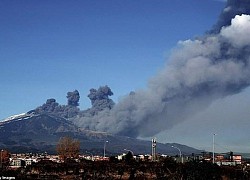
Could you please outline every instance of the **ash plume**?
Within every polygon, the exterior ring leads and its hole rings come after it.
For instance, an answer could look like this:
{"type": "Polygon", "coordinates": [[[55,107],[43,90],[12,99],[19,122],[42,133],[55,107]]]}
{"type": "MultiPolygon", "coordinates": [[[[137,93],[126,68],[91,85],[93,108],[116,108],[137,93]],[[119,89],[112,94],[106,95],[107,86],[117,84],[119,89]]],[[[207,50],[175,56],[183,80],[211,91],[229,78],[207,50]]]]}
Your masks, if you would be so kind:
{"type": "MultiPolygon", "coordinates": [[[[198,39],[192,40],[180,41],[167,62],[164,68],[148,82],[148,87],[143,90],[134,92],[125,97],[111,109],[104,109],[93,116],[85,114],[81,117],[74,119],[74,122],[83,127],[88,129],[111,132],[117,134],[135,137],[140,136],[152,136],[164,130],[166,130],[183,121],[189,117],[209,106],[215,100],[240,92],[250,84],[250,15],[249,17],[250,3],[248,0],[229,0],[217,23],[209,33],[198,39]]],[[[93,106],[98,98],[96,90],[92,90],[89,96],[93,106]]]]}
{"type": "Polygon", "coordinates": [[[94,89],[95,88],[90,89],[90,94],[88,96],[91,101],[92,106],[92,110],[96,113],[93,114],[97,114],[100,111],[107,109],[110,110],[114,105],[114,104],[113,100],[108,97],[113,95],[113,93],[110,88],[111,87],[105,86],[100,86],[98,90],[94,89]]]}
{"type": "Polygon", "coordinates": [[[52,115],[59,116],[65,118],[70,118],[75,117],[80,113],[80,109],[77,106],[79,105],[78,101],[79,103],[80,96],[78,91],[76,89],[75,91],[67,93],[68,103],[68,105],[61,105],[55,101],[57,100],[53,98],[49,99],[47,99],[46,103],[29,112],[29,113],[42,114],[47,113],[52,115]]]}
{"type": "Polygon", "coordinates": [[[68,92],[67,94],[68,104],[70,106],[79,106],[79,102],[80,96],[79,92],[76,90],[72,92],[68,92]]]}
{"type": "Polygon", "coordinates": [[[67,93],[68,104],[66,105],[61,105],[55,101],[57,100],[53,98],[50,99],[47,99],[46,103],[29,112],[30,113],[41,114],[46,113],[44,114],[49,114],[72,120],[74,123],[74,119],[78,117],[92,117],[96,115],[100,112],[106,110],[111,110],[115,104],[113,100],[108,97],[113,95],[113,94],[112,90],[106,85],[107,86],[102,86],[97,89],[91,88],[88,96],[91,101],[92,105],[92,107],[86,110],[80,111],[80,109],[76,106],[79,106],[80,94],[78,90],[73,91],[67,93]]]}
{"type": "MultiPolygon", "coordinates": [[[[86,110],[80,112],[78,117],[82,117],[79,119],[84,119],[84,123],[85,122],[89,120],[89,118],[93,118],[97,116],[98,116],[99,113],[103,111],[109,111],[113,108],[115,104],[113,100],[108,97],[113,95],[113,94],[112,90],[107,85],[105,86],[101,86],[97,89],[92,88],[91,90],[90,88],[90,92],[88,96],[91,101],[92,107],[86,110]]],[[[90,128],[91,121],[84,125],[84,128],[93,130],[95,128],[90,128]]],[[[72,121],[78,125],[80,124],[82,127],[82,124],[78,122],[80,120],[77,118],[73,118],[72,121]]]]}

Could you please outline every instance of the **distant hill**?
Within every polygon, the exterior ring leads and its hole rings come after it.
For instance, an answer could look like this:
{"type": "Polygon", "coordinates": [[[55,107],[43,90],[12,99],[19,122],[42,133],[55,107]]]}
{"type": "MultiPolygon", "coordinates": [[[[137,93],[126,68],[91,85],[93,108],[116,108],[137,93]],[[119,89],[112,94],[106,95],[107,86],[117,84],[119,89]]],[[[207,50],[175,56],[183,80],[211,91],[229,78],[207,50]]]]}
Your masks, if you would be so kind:
{"type": "MultiPolygon", "coordinates": [[[[106,147],[106,155],[125,153],[124,149],[128,149],[132,151],[136,154],[151,154],[151,141],[140,140],[133,138],[114,135],[108,133],[85,130],[78,127],[66,119],[48,114],[41,114],[23,113],[23,114],[12,116],[0,122],[0,147],[9,150],[13,153],[28,152],[44,152],[55,153],[55,147],[61,137],[68,136],[80,140],[81,144],[81,154],[87,151],[94,154],[103,155],[104,143],[107,140],[106,147]]],[[[178,153],[172,146],[180,148],[183,154],[199,153],[202,151],[183,145],[166,143],[168,144],[157,143],[157,153],[173,155],[178,153]]]]}

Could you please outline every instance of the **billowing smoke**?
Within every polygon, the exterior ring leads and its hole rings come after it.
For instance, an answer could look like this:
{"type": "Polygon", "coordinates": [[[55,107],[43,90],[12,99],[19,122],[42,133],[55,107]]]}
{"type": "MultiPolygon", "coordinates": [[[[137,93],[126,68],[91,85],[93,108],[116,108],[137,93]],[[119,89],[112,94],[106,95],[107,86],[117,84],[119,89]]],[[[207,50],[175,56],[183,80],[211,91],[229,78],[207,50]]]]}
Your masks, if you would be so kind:
{"type": "Polygon", "coordinates": [[[67,94],[68,104],[66,105],[59,105],[54,98],[48,99],[47,100],[44,104],[29,112],[30,113],[32,112],[38,114],[49,114],[73,120],[78,116],[79,117],[92,117],[98,115],[99,112],[106,110],[111,110],[115,104],[112,99],[108,97],[113,95],[113,93],[110,88],[106,85],[107,86],[102,86],[97,89],[92,88],[91,90],[90,88],[90,93],[88,96],[91,101],[92,105],[92,107],[86,110],[80,111],[80,109],[76,106],[79,106],[80,95],[78,91],[79,90],[76,90],[72,92],[68,92],[67,94]]]}
{"type": "MultiPolygon", "coordinates": [[[[215,100],[221,98],[240,92],[250,84],[250,16],[244,14],[249,14],[250,4],[249,0],[229,0],[226,7],[223,11],[218,22],[210,32],[203,37],[193,40],[188,40],[179,42],[176,48],[167,62],[166,66],[154,77],[149,81],[147,89],[131,93],[117,104],[111,109],[104,109],[93,116],[89,115],[74,119],[74,122],[81,126],[88,129],[105,131],[122,135],[126,135],[135,137],[140,136],[152,136],[162,131],[170,128],[207,107],[215,100]]],[[[89,95],[93,106],[99,97],[98,91],[93,89],[89,95]]],[[[112,93],[110,91],[107,95],[112,93]]]]}
{"type": "Polygon", "coordinates": [[[68,105],[59,105],[54,98],[48,99],[47,100],[44,104],[29,112],[30,113],[32,112],[37,114],[41,114],[48,113],[52,115],[59,116],[65,118],[70,118],[75,117],[79,114],[80,110],[81,109],[77,108],[80,97],[79,93],[76,89],[75,91],[67,93],[68,103],[68,105]]]}
{"type": "Polygon", "coordinates": [[[219,33],[222,27],[225,26],[229,26],[231,23],[231,19],[232,19],[237,15],[246,14],[250,14],[250,4],[249,0],[228,0],[226,6],[222,12],[217,23],[216,24],[210,32],[213,33],[219,33]]]}
{"type": "Polygon", "coordinates": [[[211,31],[203,37],[193,40],[180,41],[169,58],[164,68],[156,75],[149,80],[148,87],[144,90],[132,92],[115,105],[113,101],[108,97],[114,94],[108,86],[102,86],[97,89],[90,89],[89,97],[91,101],[92,107],[81,112],[78,107],[80,96],[77,90],[67,93],[68,105],[59,105],[55,99],[48,99],[46,103],[35,109],[35,113],[48,113],[69,119],[76,124],[86,129],[110,132],[117,134],[135,137],[140,136],[152,136],[164,130],[169,129],[207,107],[214,101],[221,98],[241,92],[246,87],[250,85],[250,14],[250,2],[247,0],[229,0],[218,21],[211,31]]]}
{"type": "Polygon", "coordinates": [[[94,114],[98,114],[99,111],[103,111],[103,110],[107,109],[109,110],[113,108],[114,104],[113,100],[108,97],[113,95],[113,93],[109,87],[107,86],[100,86],[98,90],[94,89],[95,88],[90,89],[90,94],[88,96],[91,101],[92,107],[91,109],[94,111],[94,114]]]}
{"type": "Polygon", "coordinates": [[[48,112],[50,113],[55,111],[55,110],[59,105],[56,101],[55,99],[51,98],[52,99],[47,99],[46,103],[41,106],[37,108],[36,107],[36,111],[37,113],[48,112]]]}
{"type": "Polygon", "coordinates": [[[68,92],[67,94],[68,104],[70,106],[79,106],[79,102],[80,96],[79,92],[76,90],[72,92],[68,92]]]}

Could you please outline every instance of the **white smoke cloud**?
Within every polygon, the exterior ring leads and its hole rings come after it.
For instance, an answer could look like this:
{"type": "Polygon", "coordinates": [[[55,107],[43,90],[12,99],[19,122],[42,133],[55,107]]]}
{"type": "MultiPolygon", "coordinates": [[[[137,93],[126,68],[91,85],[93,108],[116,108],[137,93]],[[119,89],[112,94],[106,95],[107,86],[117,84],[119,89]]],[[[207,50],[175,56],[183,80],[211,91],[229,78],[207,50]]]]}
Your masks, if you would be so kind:
{"type": "Polygon", "coordinates": [[[250,16],[248,15],[244,15],[236,15],[234,19],[232,19],[231,24],[231,26],[227,27],[223,27],[221,31],[221,35],[226,38],[228,39],[228,41],[236,47],[242,47],[248,45],[250,41],[250,16]]]}
{"type": "Polygon", "coordinates": [[[138,91],[124,98],[110,110],[99,112],[97,116],[83,117],[75,120],[81,127],[102,131],[107,131],[112,133],[130,136],[152,136],[160,132],[171,128],[175,125],[187,119],[202,110],[206,108],[215,100],[239,92],[250,84],[250,69],[249,65],[250,61],[250,35],[247,30],[250,26],[250,15],[241,15],[234,18],[231,25],[222,28],[219,34],[208,35],[200,39],[179,42],[177,47],[173,52],[165,67],[154,77],[149,81],[148,88],[142,91],[138,91]]]}

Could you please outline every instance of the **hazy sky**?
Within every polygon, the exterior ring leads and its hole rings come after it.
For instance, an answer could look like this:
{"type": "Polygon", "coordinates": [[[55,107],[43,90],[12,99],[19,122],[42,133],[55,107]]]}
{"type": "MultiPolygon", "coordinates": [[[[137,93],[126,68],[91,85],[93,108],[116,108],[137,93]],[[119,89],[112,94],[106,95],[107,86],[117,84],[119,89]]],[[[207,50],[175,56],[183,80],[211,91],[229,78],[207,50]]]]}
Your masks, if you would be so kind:
{"type": "MultiPolygon", "coordinates": [[[[22,1],[14,0],[0,0],[0,68],[0,99],[0,120],[12,115],[26,112],[42,104],[49,98],[55,98],[60,104],[67,104],[66,93],[77,89],[81,94],[80,104],[81,110],[90,106],[90,102],[87,97],[90,88],[97,88],[104,85],[108,85],[114,93],[113,100],[117,102],[119,98],[134,90],[142,89],[146,86],[148,79],[158,72],[164,65],[171,50],[179,40],[192,39],[205,33],[215,24],[220,13],[225,5],[225,1],[207,0],[125,0],[86,0],[82,1],[52,0],[37,1],[31,0],[22,1]]],[[[214,103],[205,111],[165,132],[156,136],[160,142],[174,142],[181,143],[201,149],[212,150],[212,134],[217,132],[216,141],[216,147],[218,151],[239,151],[250,152],[250,139],[247,135],[249,114],[248,109],[250,102],[250,90],[246,89],[243,93],[219,100],[214,103]]]]}

